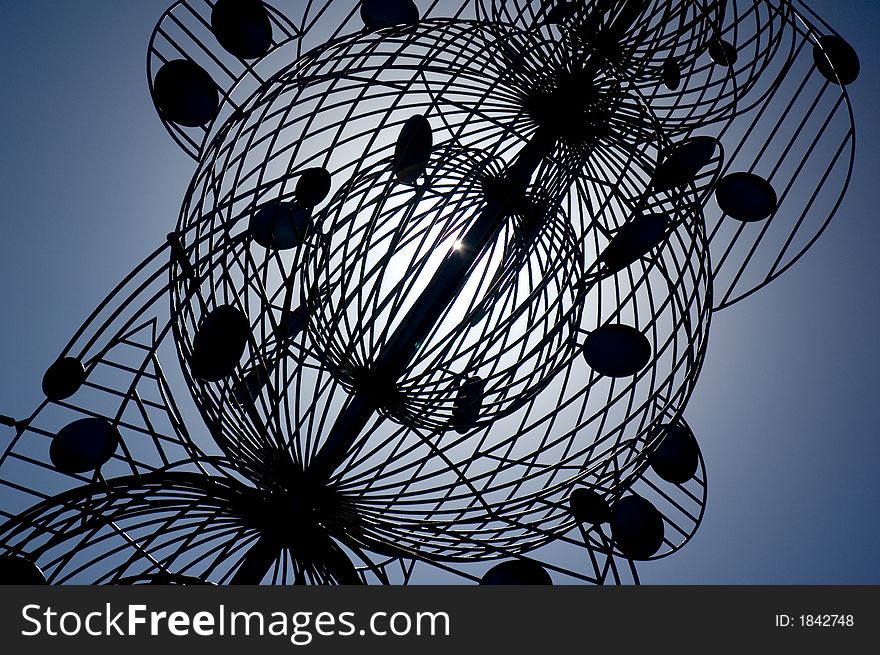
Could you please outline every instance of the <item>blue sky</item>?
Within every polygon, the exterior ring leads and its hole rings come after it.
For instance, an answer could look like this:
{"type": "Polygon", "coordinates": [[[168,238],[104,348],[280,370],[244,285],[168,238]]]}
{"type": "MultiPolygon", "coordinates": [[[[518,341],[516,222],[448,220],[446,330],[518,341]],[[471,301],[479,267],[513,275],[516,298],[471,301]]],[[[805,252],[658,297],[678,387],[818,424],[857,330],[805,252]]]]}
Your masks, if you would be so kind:
{"type": "MultiPolygon", "coordinates": [[[[834,222],[811,252],[793,269],[762,291],[713,319],[707,361],[686,415],[702,446],[709,474],[709,504],[701,531],[682,552],[639,569],[645,583],[797,584],[806,583],[880,583],[880,530],[876,508],[880,493],[880,431],[876,422],[880,261],[876,182],[880,179],[880,132],[874,128],[880,81],[875,67],[880,31],[880,4],[869,0],[816,0],[810,4],[854,45],[862,60],[862,76],[850,89],[857,127],[857,159],[851,188],[834,222]]],[[[0,242],[0,297],[4,302],[0,330],[0,413],[23,417],[40,401],[41,375],[89,312],[116,283],[172,229],[195,165],[167,136],[152,107],[145,78],[145,54],[150,32],[170,0],[67,0],[0,3],[0,77],[4,86],[0,140],[4,237],[0,242]]]]}

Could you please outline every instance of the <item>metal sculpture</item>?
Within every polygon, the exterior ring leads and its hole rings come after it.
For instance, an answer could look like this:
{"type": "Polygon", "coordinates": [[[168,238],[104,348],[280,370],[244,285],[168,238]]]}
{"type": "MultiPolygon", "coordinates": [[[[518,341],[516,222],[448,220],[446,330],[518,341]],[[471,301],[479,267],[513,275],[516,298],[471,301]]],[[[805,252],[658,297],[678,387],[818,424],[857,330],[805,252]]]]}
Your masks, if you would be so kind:
{"type": "Polygon", "coordinates": [[[0,460],[7,504],[0,532],[0,579],[62,583],[402,583],[470,580],[484,583],[639,582],[634,562],[667,556],[689,541],[703,517],[707,477],[697,442],[682,415],[702,364],[711,313],[746,297],[789,268],[817,238],[839,207],[852,168],[854,135],[845,87],[858,77],[858,58],[845,41],[800,3],[783,0],[441,0],[328,0],[294,4],[283,13],[258,0],[179,0],[162,17],[148,46],[149,85],[159,115],[171,135],[198,164],[175,230],[94,312],[43,378],[45,400],[29,418],[3,420],[17,432],[0,460]]]}

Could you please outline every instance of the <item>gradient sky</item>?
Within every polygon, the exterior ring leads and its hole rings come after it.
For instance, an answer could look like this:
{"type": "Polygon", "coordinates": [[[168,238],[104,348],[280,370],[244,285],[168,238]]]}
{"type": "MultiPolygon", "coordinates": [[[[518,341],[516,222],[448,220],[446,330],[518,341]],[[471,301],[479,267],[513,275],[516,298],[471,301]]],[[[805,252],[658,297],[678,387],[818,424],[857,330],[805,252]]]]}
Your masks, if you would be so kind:
{"type": "MultiPolygon", "coordinates": [[[[880,55],[880,4],[873,0],[815,0],[810,5],[848,39],[860,54],[863,74],[849,90],[856,116],[857,157],[852,185],[838,215],[821,240],[797,266],[761,292],[713,318],[707,360],[686,416],[701,443],[709,475],[709,503],[702,527],[683,551],[666,559],[638,567],[644,583],[799,584],[880,584],[880,516],[880,430],[877,426],[880,298],[880,227],[877,192],[880,179],[880,131],[875,128],[880,82],[874,63],[880,55]]],[[[169,139],[153,109],[145,77],[145,51],[153,26],[171,0],[7,0],[0,3],[0,76],[4,88],[0,112],[0,203],[4,233],[0,245],[0,372],[0,414],[27,416],[40,401],[40,377],[82,321],[110,289],[172,229],[195,164],[169,139]]],[[[12,432],[0,427],[0,445],[12,432]]],[[[275,0],[279,8],[297,0],[275,0]]]]}

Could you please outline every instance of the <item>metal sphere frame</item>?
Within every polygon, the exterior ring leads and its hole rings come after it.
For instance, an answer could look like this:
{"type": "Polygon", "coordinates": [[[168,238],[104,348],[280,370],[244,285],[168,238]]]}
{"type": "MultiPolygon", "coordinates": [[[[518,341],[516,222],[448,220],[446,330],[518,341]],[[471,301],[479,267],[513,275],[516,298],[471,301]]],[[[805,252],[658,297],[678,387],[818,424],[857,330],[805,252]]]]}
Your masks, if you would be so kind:
{"type": "Polygon", "coordinates": [[[179,0],[161,17],[148,46],[147,79],[160,121],[196,165],[174,232],[97,306],[43,378],[44,401],[26,419],[0,417],[16,433],[0,458],[0,483],[11,502],[0,510],[0,582],[43,579],[53,583],[140,584],[397,584],[469,581],[487,584],[639,583],[636,562],[666,557],[687,543],[702,522],[707,496],[706,464],[683,414],[703,363],[712,315],[763,288],[802,257],[838,211],[852,172],[855,135],[846,87],[858,77],[858,57],[840,36],[797,0],[321,0],[279,10],[260,0],[179,0]]]}

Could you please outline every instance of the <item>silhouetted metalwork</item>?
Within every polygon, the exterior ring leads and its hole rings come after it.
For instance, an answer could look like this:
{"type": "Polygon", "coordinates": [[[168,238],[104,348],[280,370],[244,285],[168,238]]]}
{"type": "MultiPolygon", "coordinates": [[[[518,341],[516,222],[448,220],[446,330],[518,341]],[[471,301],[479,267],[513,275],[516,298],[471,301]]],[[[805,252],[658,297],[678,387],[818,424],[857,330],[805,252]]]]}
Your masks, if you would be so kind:
{"type": "Polygon", "coordinates": [[[435,0],[329,0],[294,3],[283,13],[257,0],[181,0],[163,15],[149,44],[149,84],[159,117],[197,166],[175,231],[100,304],[43,378],[44,402],[26,420],[3,419],[17,431],[0,462],[5,504],[0,532],[0,580],[84,583],[403,583],[465,579],[484,583],[639,582],[634,562],[667,556],[689,541],[704,515],[707,477],[698,443],[682,415],[703,361],[710,315],[761,288],[800,258],[838,209],[851,172],[855,136],[845,87],[859,75],[858,58],[846,42],[801,4],[784,0],[435,0]]]}

